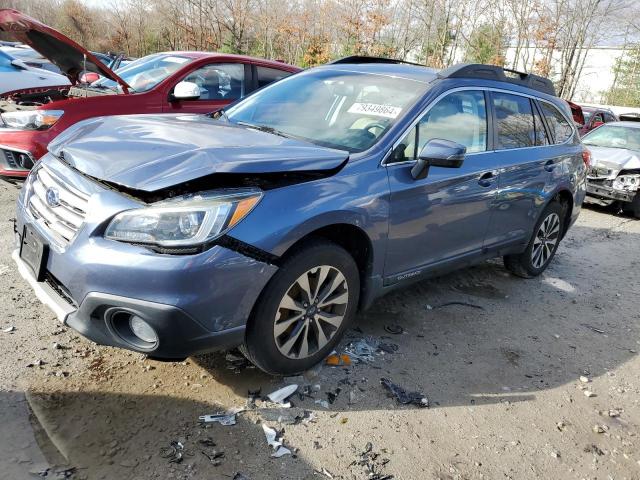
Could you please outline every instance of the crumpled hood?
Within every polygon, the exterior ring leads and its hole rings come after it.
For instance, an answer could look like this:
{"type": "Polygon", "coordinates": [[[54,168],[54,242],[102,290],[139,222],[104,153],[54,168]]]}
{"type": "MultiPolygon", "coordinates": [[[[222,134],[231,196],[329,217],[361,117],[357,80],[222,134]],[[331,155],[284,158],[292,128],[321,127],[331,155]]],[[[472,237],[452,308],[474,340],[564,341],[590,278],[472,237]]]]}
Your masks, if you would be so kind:
{"type": "Polygon", "coordinates": [[[99,117],[79,122],[65,131],[49,144],[49,151],[58,157],[63,156],[66,163],[89,176],[137,190],[152,192],[216,173],[254,174],[288,172],[316,172],[341,168],[348,158],[348,152],[331,149],[211,119],[203,115],[135,115],[99,117]]]}
{"type": "Polygon", "coordinates": [[[640,152],[632,150],[623,149],[619,148],[601,147],[590,145],[586,145],[592,154],[591,161],[591,167],[597,169],[599,177],[606,176],[609,178],[615,178],[621,170],[640,169],[640,152]]]}
{"type": "Polygon", "coordinates": [[[79,82],[81,74],[85,71],[93,72],[113,80],[121,85],[126,92],[129,87],[122,79],[87,50],[61,33],[16,10],[8,9],[0,9],[0,31],[6,32],[14,39],[28,45],[57,66],[69,79],[74,84],[79,82]]]}

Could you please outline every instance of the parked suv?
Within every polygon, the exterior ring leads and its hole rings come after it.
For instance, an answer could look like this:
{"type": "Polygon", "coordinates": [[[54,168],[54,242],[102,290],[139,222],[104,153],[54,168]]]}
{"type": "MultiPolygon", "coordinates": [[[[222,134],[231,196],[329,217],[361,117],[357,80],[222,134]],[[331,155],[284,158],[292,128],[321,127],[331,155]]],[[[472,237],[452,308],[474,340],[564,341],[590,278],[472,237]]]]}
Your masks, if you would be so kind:
{"type": "Polygon", "coordinates": [[[0,11],[0,29],[33,48],[58,66],[75,86],[69,87],[30,89],[13,91],[0,98],[0,177],[26,177],[33,163],[46,153],[48,143],[64,130],[78,121],[97,116],[139,113],[208,113],[221,108],[271,82],[300,71],[300,68],[280,62],[235,55],[204,52],[167,52],[150,55],[130,63],[115,73],[93,54],[59,32],[17,11],[5,9],[0,11]],[[77,84],[92,73],[104,77],[89,86],[77,84]]]}
{"type": "Polygon", "coordinates": [[[190,115],[149,115],[101,117],[80,122],[59,136],[28,178],[18,200],[14,259],[22,275],[62,322],[96,342],[172,359],[240,344],[249,359],[266,372],[282,374],[300,372],[320,361],[334,348],[356,313],[393,288],[502,255],[507,269],[521,277],[534,277],[547,269],[563,236],[578,216],[584,196],[588,155],[580,142],[566,103],[557,98],[549,80],[521,73],[514,77],[496,66],[462,65],[439,72],[420,66],[356,57],[306,71],[265,87],[213,118],[190,115]]]}

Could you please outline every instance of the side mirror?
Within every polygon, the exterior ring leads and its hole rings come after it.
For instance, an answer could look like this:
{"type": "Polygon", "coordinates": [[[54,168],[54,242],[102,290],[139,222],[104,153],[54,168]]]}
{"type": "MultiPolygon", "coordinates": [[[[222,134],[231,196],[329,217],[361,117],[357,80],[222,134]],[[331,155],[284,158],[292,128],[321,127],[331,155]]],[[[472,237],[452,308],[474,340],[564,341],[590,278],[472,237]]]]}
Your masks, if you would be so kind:
{"type": "Polygon", "coordinates": [[[199,86],[192,82],[182,81],[175,85],[172,96],[172,100],[197,100],[201,95],[199,86]]]}
{"type": "Polygon", "coordinates": [[[432,139],[425,145],[420,153],[417,161],[411,170],[412,177],[416,180],[425,178],[431,166],[447,168],[458,168],[462,166],[466,152],[466,147],[455,142],[442,139],[432,139]]]}

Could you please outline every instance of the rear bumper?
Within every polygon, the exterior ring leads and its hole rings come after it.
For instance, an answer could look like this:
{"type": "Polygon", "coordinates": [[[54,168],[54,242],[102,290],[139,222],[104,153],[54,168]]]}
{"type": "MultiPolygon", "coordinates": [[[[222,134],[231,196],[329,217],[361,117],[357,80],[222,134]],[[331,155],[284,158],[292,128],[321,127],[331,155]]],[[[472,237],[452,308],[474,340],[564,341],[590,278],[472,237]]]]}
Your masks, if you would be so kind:
{"type": "Polygon", "coordinates": [[[599,199],[616,200],[624,202],[632,202],[637,192],[633,192],[616,190],[611,187],[588,182],[587,185],[587,196],[599,199]]]}

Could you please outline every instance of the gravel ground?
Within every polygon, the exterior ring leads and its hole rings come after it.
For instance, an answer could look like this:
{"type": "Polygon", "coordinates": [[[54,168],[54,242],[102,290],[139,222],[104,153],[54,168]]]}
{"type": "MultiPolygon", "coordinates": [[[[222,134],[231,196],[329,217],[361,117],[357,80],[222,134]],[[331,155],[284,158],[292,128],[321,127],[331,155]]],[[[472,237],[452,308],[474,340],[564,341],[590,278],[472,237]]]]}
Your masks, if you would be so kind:
{"type": "Polygon", "coordinates": [[[421,479],[496,479],[501,478],[640,479],[640,359],[640,317],[638,306],[640,221],[601,210],[585,210],[561,246],[551,268],[540,278],[525,281],[507,274],[500,261],[490,262],[388,295],[361,316],[341,347],[363,338],[392,345],[369,361],[342,367],[324,367],[308,373],[297,382],[310,385],[312,398],[293,397],[294,412],[306,417],[293,425],[279,423],[277,415],[252,411],[239,414],[237,425],[199,424],[198,416],[246,405],[248,390],[260,389],[263,395],[285,385],[286,381],[228,361],[223,353],[193,358],[181,363],[160,363],[129,352],[97,346],[64,327],[33,296],[11,262],[13,209],[18,187],[0,183],[0,328],[15,327],[14,332],[0,332],[0,479],[44,478],[228,479],[240,472],[250,479],[370,478],[421,479]],[[430,408],[400,405],[381,388],[381,377],[428,397],[430,408]],[[284,442],[295,454],[273,459],[261,423],[283,430],[284,442]],[[171,441],[183,444],[181,462],[170,462],[171,441]],[[325,407],[314,400],[334,400],[325,407]],[[214,450],[225,455],[212,461],[214,450]]]}

